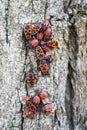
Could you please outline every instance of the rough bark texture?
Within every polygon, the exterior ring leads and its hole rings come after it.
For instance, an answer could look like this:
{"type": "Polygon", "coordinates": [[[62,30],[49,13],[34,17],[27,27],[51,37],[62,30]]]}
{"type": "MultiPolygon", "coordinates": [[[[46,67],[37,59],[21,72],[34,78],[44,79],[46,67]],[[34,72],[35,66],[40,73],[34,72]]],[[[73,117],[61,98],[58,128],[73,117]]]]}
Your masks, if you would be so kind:
{"type": "Polygon", "coordinates": [[[87,0],[0,0],[0,130],[87,130],[87,0]],[[34,52],[30,49],[26,54],[26,50],[21,47],[23,46],[22,33],[24,24],[39,21],[43,19],[49,19],[49,17],[51,21],[51,25],[53,32],[54,39],[58,39],[59,43],[58,44],[60,49],[54,49],[47,54],[55,53],[56,57],[55,61],[50,64],[50,71],[49,76],[42,77],[41,73],[37,71],[37,67],[36,60],[34,52]],[[51,97],[43,102],[47,102],[52,103],[54,107],[53,111],[49,114],[39,114],[37,113],[34,120],[27,119],[24,113],[24,104],[23,99],[26,94],[33,94],[35,89],[42,88],[50,93],[51,97]],[[39,78],[37,84],[32,88],[26,84],[26,73],[32,65],[34,69],[39,78]]]}

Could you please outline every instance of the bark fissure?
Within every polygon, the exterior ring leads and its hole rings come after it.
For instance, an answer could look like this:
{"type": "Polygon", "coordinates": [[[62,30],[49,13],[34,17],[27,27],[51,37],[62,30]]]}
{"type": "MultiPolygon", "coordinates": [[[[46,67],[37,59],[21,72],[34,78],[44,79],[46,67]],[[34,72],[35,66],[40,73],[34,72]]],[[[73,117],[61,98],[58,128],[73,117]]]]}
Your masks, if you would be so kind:
{"type": "Polygon", "coordinates": [[[8,44],[9,43],[8,36],[8,22],[9,12],[10,0],[8,0],[7,5],[7,7],[5,9],[5,16],[6,28],[5,27],[6,35],[6,43],[8,44]]]}
{"type": "Polygon", "coordinates": [[[74,92],[72,83],[73,75],[73,70],[69,62],[68,65],[68,70],[67,81],[66,86],[65,99],[65,106],[67,117],[68,123],[69,121],[69,126],[70,130],[74,130],[74,117],[73,106],[73,102],[74,92]]]}
{"type": "MultiPolygon", "coordinates": [[[[22,83],[23,81],[24,84],[24,86],[26,93],[27,96],[28,94],[27,82],[26,77],[27,79],[26,68],[26,63],[28,50],[27,49],[25,45],[24,49],[25,47],[25,58],[23,68],[23,75],[24,75],[22,83]]],[[[20,107],[21,117],[21,128],[19,129],[24,130],[23,123],[24,125],[24,118],[23,114],[24,116],[23,111],[23,104],[20,99],[19,90],[17,90],[20,104],[21,109],[20,107]]],[[[20,80],[20,82],[21,82],[21,81],[20,80]]],[[[20,84],[20,86],[21,86],[21,85],[20,84]]]]}
{"type": "Polygon", "coordinates": [[[68,5],[67,3],[66,8],[64,5],[64,12],[67,13],[68,9],[70,6],[72,2],[72,0],[69,0],[68,5]]]}
{"type": "Polygon", "coordinates": [[[57,123],[58,128],[56,129],[59,130],[57,129],[61,126],[60,121],[58,118],[57,110],[55,110],[54,115],[53,125],[54,127],[57,123]]]}
{"type": "Polygon", "coordinates": [[[24,75],[24,79],[23,80],[25,84],[24,86],[26,91],[26,95],[28,95],[28,94],[27,81],[27,76],[26,69],[26,65],[27,55],[28,51],[26,46],[26,49],[25,52],[26,50],[25,54],[25,58],[23,70],[24,75]]]}
{"type": "MultiPolygon", "coordinates": [[[[73,24],[72,22],[70,27],[69,25],[69,39],[68,46],[68,50],[70,54],[68,64],[68,68],[67,81],[66,85],[65,100],[65,106],[67,117],[67,119],[69,123],[69,128],[70,130],[74,130],[75,127],[74,122],[74,111],[73,107],[74,109],[73,102],[74,94],[74,90],[72,82],[72,80],[74,84],[75,83],[75,79],[74,74],[76,73],[75,71],[75,67],[73,70],[72,64],[72,60],[73,62],[74,68],[76,65],[77,58],[78,48],[78,41],[77,43],[78,38],[77,31],[75,25],[75,20],[73,24]]],[[[73,15],[70,15],[69,18],[69,23],[73,17],[73,15]]]]}
{"type": "Polygon", "coordinates": [[[46,0],[44,12],[44,19],[46,19],[46,14],[48,6],[48,4],[47,0],[46,0]]]}
{"type": "Polygon", "coordinates": [[[21,130],[25,130],[23,128],[24,121],[23,112],[23,104],[21,102],[21,130]]]}
{"type": "Polygon", "coordinates": [[[20,104],[20,108],[21,116],[21,124],[20,129],[23,130],[24,130],[23,126],[24,122],[23,111],[23,105],[20,99],[19,90],[17,89],[18,96],[20,104]]]}
{"type": "Polygon", "coordinates": [[[35,1],[31,0],[32,9],[32,13],[33,11],[36,15],[35,7],[34,6],[34,2],[35,1]]]}
{"type": "Polygon", "coordinates": [[[70,27],[69,25],[69,41],[68,48],[70,52],[72,52],[75,62],[76,62],[77,58],[78,48],[78,41],[77,43],[78,38],[77,31],[75,26],[73,22],[70,27]]]}

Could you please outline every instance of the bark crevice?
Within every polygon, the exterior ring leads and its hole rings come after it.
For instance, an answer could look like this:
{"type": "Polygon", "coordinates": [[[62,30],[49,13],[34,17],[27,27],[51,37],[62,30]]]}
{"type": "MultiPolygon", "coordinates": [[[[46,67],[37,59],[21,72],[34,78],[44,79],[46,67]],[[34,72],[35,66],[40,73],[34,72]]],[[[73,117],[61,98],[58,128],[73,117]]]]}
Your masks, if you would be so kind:
{"type": "Polygon", "coordinates": [[[24,85],[26,93],[27,96],[28,94],[27,82],[27,78],[26,67],[27,55],[28,51],[26,45],[25,48],[25,59],[23,68],[23,72],[24,76],[23,81],[25,84],[24,85]]]}
{"type": "MultiPolygon", "coordinates": [[[[74,23],[71,23],[71,26],[69,26],[69,40],[68,49],[71,53],[72,51],[72,53],[74,57],[75,62],[77,59],[77,55],[79,47],[77,40],[78,40],[78,36],[77,31],[75,25],[75,19],[73,19],[74,23]]],[[[69,17],[69,21],[70,23],[71,16],[69,17]]]]}
{"type": "MultiPolygon", "coordinates": [[[[27,55],[28,51],[26,46],[24,47],[25,49],[25,56],[23,68],[23,81],[22,81],[24,84],[24,86],[26,93],[27,96],[28,94],[27,81],[27,76],[26,69],[26,65],[27,55]]],[[[21,115],[21,128],[19,129],[24,130],[23,123],[24,125],[24,113],[23,108],[24,110],[23,105],[23,104],[20,99],[19,90],[16,91],[18,91],[18,95],[20,104],[21,109],[20,107],[21,115]]],[[[21,82],[21,81],[20,80],[20,82],[21,82]]]]}
{"type": "Polygon", "coordinates": [[[24,121],[23,112],[23,104],[21,102],[21,130],[25,130],[23,128],[24,121]]]}
{"type": "Polygon", "coordinates": [[[46,14],[48,6],[48,1],[46,0],[44,12],[44,19],[46,19],[46,14]]]}
{"type": "Polygon", "coordinates": [[[69,121],[69,126],[70,130],[74,130],[74,126],[75,128],[74,123],[74,114],[73,105],[74,91],[72,83],[73,75],[73,70],[69,62],[68,63],[68,70],[67,81],[66,86],[65,99],[65,106],[67,117],[68,123],[69,121]]]}
{"type": "Polygon", "coordinates": [[[9,43],[8,36],[9,35],[8,32],[8,22],[9,12],[10,0],[8,0],[7,5],[7,7],[5,9],[5,17],[6,29],[5,27],[6,35],[6,43],[8,44],[9,43]]]}
{"type": "Polygon", "coordinates": [[[73,82],[75,85],[75,75],[73,74],[76,74],[75,68],[73,67],[76,67],[77,56],[78,52],[78,46],[79,48],[78,43],[78,36],[77,31],[75,25],[75,18],[74,20],[73,17],[73,15],[69,15],[69,21],[71,24],[72,25],[68,27],[69,29],[69,36],[68,49],[69,53],[68,68],[67,80],[66,84],[65,99],[65,106],[67,117],[68,123],[69,121],[69,128],[70,130],[74,130],[75,126],[74,121],[74,107],[73,103],[74,93],[73,82]],[[71,23],[71,19],[73,19],[73,20],[73,23],[71,23]]]}
{"type": "Polygon", "coordinates": [[[67,3],[67,5],[64,4],[64,12],[67,13],[68,9],[70,6],[72,2],[72,0],[69,0],[69,2],[65,1],[64,3],[67,3]]]}
{"type": "Polygon", "coordinates": [[[19,90],[17,89],[18,96],[20,105],[21,118],[21,123],[20,130],[24,130],[23,126],[24,122],[23,109],[23,105],[20,99],[19,90]]]}

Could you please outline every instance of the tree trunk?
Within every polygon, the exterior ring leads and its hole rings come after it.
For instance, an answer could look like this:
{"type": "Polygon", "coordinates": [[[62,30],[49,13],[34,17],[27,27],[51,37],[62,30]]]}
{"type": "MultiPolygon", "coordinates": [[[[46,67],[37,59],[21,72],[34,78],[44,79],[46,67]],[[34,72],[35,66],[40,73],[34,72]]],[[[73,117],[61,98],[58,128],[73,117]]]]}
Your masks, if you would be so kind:
{"type": "Polygon", "coordinates": [[[1,0],[0,3],[0,35],[0,82],[1,86],[0,93],[0,130],[87,130],[87,0],[1,0]],[[26,23],[30,23],[40,21],[44,19],[50,19],[53,37],[58,40],[59,49],[55,49],[51,50],[48,54],[55,54],[56,58],[50,65],[50,71],[48,76],[43,77],[37,69],[37,65],[34,51],[30,50],[26,53],[26,49],[23,49],[23,44],[22,36],[23,28],[26,23]],[[39,113],[36,114],[33,120],[27,118],[24,112],[24,104],[23,99],[26,94],[32,95],[35,91],[35,90],[41,88],[46,90],[50,93],[50,97],[43,102],[48,102],[53,104],[53,111],[47,114],[39,113]],[[31,67],[32,66],[38,77],[38,81],[34,88],[26,84],[26,73],[31,67]]]}

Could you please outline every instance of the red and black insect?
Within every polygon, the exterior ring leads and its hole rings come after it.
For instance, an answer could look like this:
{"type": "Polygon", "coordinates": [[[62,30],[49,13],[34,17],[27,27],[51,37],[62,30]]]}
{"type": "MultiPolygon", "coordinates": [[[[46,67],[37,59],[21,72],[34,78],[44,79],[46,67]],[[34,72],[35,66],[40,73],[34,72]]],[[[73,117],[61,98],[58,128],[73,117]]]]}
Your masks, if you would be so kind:
{"type": "Polygon", "coordinates": [[[34,117],[35,112],[37,111],[37,107],[36,106],[33,102],[33,96],[26,96],[25,98],[24,96],[24,101],[26,101],[25,108],[25,112],[26,116],[30,118],[31,119],[35,118],[34,117]]]}
{"type": "Polygon", "coordinates": [[[58,41],[54,39],[52,39],[52,40],[47,42],[47,46],[53,48],[57,48],[58,46],[58,41]]]}
{"type": "Polygon", "coordinates": [[[27,116],[31,119],[35,118],[34,117],[34,115],[37,110],[36,106],[30,101],[26,101],[25,112],[26,116],[27,116]]]}
{"type": "Polygon", "coordinates": [[[39,69],[40,69],[42,74],[44,75],[48,74],[49,70],[49,65],[47,61],[48,60],[42,59],[41,59],[39,63],[39,69]]]}
{"type": "Polygon", "coordinates": [[[31,119],[33,119],[36,112],[48,112],[52,111],[52,107],[53,109],[52,104],[49,103],[45,104],[43,103],[42,99],[44,99],[48,98],[49,95],[47,91],[41,90],[36,90],[36,92],[34,96],[25,96],[24,99],[25,103],[26,101],[25,108],[25,112],[26,116],[30,118],[31,119]]]}
{"type": "Polygon", "coordinates": [[[43,20],[42,23],[42,29],[44,32],[47,28],[49,24],[49,21],[47,20],[43,20]]]}
{"type": "Polygon", "coordinates": [[[36,107],[31,101],[27,101],[26,104],[26,105],[29,109],[31,111],[36,112],[37,108],[36,107]]]}
{"type": "Polygon", "coordinates": [[[51,47],[47,46],[47,42],[45,41],[41,41],[40,46],[41,44],[42,49],[46,52],[47,52],[51,49],[49,48],[51,47]]]}
{"type": "Polygon", "coordinates": [[[38,92],[38,95],[41,96],[39,97],[43,99],[48,98],[49,95],[48,92],[42,90],[38,92]]]}
{"type": "Polygon", "coordinates": [[[39,58],[39,60],[43,58],[45,54],[43,50],[39,45],[37,48],[36,46],[36,56],[38,60],[39,58]]]}
{"type": "Polygon", "coordinates": [[[25,101],[28,101],[32,98],[30,96],[26,96],[22,99],[25,101]]]}
{"type": "Polygon", "coordinates": [[[26,25],[24,28],[23,33],[26,40],[28,40],[32,39],[32,35],[30,33],[30,29],[29,25],[26,25]]]}
{"type": "Polygon", "coordinates": [[[48,27],[44,32],[44,39],[50,39],[50,37],[52,33],[51,28],[48,27]]]}
{"type": "Polygon", "coordinates": [[[48,104],[50,103],[47,104],[42,107],[42,111],[44,112],[48,112],[52,111],[52,107],[53,109],[52,104],[48,104]]]}
{"type": "Polygon", "coordinates": [[[27,40],[29,41],[26,41],[27,48],[28,47],[31,49],[37,47],[39,42],[37,41],[39,40],[35,39],[31,41],[27,40]]]}
{"type": "Polygon", "coordinates": [[[29,25],[27,25],[25,26],[23,32],[25,39],[28,40],[32,39],[34,35],[35,36],[40,30],[42,25],[40,24],[42,23],[33,24],[33,23],[29,25]]]}
{"type": "Polygon", "coordinates": [[[49,20],[43,20],[42,23],[43,24],[46,26],[50,25],[49,24],[49,20]]]}
{"type": "Polygon", "coordinates": [[[35,118],[34,117],[34,112],[32,111],[27,107],[26,106],[25,111],[26,116],[30,118],[31,119],[35,118]]]}
{"type": "Polygon", "coordinates": [[[37,81],[36,77],[33,71],[33,69],[30,69],[28,73],[27,79],[27,83],[31,85],[35,85],[33,84],[37,82],[37,81]]]}
{"type": "Polygon", "coordinates": [[[48,56],[44,55],[44,57],[40,59],[37,60],[38,68],[41,72],[44,76],[45,75],[49,74],[50,62],[52,62],[54,60],[55,56],[56,55],[50,55],[48,56]]]}
{"type": "Polygon", "coordinates": [[[37,95],[36,94],[33,98],[33,103],[37,105],[39,105],[41,100],[40,101],[40,97],[37,95]]]}
{"type": "Polygon", "coordinates": [[[41,46],[44,51],[47,52],[52,48],[57,48],[58,46],[58,41],[54,39],[46,41],[41,41],[41,46]]]}
{"type": "Polygon", "coordinates": [[[40,30],[36,35],[36,40],[37,38],[40,42],[42,40],[44,36],[42,28],[40,30]]]}

